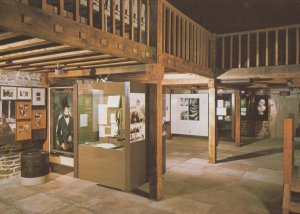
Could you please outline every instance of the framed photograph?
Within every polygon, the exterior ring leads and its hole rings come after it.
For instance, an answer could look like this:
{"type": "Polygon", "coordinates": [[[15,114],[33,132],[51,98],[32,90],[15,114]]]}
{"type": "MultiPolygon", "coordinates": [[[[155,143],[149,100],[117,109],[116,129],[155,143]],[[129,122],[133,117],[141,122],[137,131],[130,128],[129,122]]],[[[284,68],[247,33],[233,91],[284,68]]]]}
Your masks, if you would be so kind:
{"type": "Polygon", "coordinates": [[[268,105],[268,101],[269,97],[266,95],[260,95],[262,96],[256,95],[258,96],[255,96],[255,110],[256,115],[255,115],[257,120],[266,121],[268,121],[269,113],[268,105]]]}
{"type": "Polygon", "coordinates": [[[31,121],[21,121],[16,123],[16,141],[31,140],[31,136],[32,132],[31,127],[31,121]]]}
{"type": "Polygon", "coordinates": [[[33,130],[40,129],[45,129],[46,127],[46,109],[41,109],[43,110],[32,110],[32,128],[33,130]]]}
{"type": "Polygon", "coordinates": [[[32,105],[35,106],[41,106],[46,104],[45,95],[45,89],[43,88],[33,88],[32,91],[32,105]]]}
{"type": "Polygon", "coordinates": [[[1,86],[1,99],[4,100],[16,100],[17,98],[17,88],[15,87],[11,87],[1,86]]]}
{"type": "Polygon", "coordinates": [[[25,101],[17,101],[16,104],[16,119],[31,119],[31,102],[25,101]]]}
{"type": "Polygon", "coordinates": [[[51,123],[49,124],[50,134],[50,140],[49,138],[50,146],[50,152],[52,153],[70,157],[73,156],[73,139],[74,135],[73,118],[73,88],[64,88],[49,88],[49,107],[50,117],[51,123]]]}
{"type": "Polygon", "coordinates": [[[31,100],[31,94],[32,96],[31,89],[32,88],[19,88],[21,87],[17,88],[17,99],[20,100],[31,100]]]}

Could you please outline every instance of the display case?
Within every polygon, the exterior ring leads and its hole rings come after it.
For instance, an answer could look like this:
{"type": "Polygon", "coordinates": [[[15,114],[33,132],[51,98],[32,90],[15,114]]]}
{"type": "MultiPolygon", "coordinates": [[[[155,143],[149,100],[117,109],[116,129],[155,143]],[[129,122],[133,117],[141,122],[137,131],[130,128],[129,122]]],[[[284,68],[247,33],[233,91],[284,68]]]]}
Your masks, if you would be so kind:
{"type": "Polygon", "coordinates": [[[130,89],[130,83],[106,83],[84,84],[77,85],[77,96],[75,100],[77,101],[77,119],[74,126],[78,128],[75,133],[78,144],[76,149],[78,155],[76,156],[75,165],[77,172],[79,178],[95,182],[102,185],[128,191],[142,184],[145,180],[145,115],[140,107],[144,106],[145,98],[143,93],[131,96],[130,89]]]}

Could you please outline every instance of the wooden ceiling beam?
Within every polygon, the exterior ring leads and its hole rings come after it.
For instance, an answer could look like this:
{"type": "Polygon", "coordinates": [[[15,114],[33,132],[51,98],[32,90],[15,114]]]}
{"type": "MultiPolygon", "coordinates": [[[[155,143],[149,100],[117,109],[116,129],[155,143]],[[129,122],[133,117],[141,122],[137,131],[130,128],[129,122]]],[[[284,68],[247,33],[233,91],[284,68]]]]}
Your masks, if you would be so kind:
{"type": "Polygon", "coordinates": [[[11,32],[4,32],[0,34],[0,41],[12,38],[19,36],[18,34],[11,32]]]}
{"type": "MultiPolygon", "coordinates": [[[[109,75],[126,73],[127,74],[132,73],[136,73],[145,72],[146,70],[144,63],[139,65],[123,66],[117,67],[97,68],[94,70],[96,71],[95,75],[109,75]]],[[[81,77],[90,76],[90,69],[83,69],[79,70],[76,70],[64,71],[62,75],[55,75],[54,71],[48,74],[48,78],[62,78],[81,77]]]]}
{"type": "Polygon", "coordinates": [[[81,49],[88,50],[98,53],[103,53],[118,57],[124,57],[140,61],[146,63],[153,63],[155,58],[155,49],[146,45],[138,43],[122,37],[91,27],[87,25],[78,23],[73,20],[54,15],[50,15],[40,9],[29,6],[16,1],[6,0],[0,0],[0,28],[4,29],[4,30],[18,33],[36,38],[41,38],[45,40],[74,47],[81,49]]]}
{"type": "Polygon", "coordinates": [[[23,57],[27,57],[39,54],[50,54],[55,51],[60,51],[65,50],[70,48],[70,46],[64,45],[58,45],[56,46],[43,48],[39,48],[31,50],[23,51],[12,53],[7,54],[0,56],[0,61],[9,60],[19,59],[23,57]]]}
{"type": "Polygon", "coordinates": [[[29,39],[21,41],[11,43],[3,45],[0,45],[0,50],[1,52],[10,51],[26,48],[35,46],[43,44],[48,44],[49,42],[44,41],[46,40],[35,38],[31,39],[29,39]]]}

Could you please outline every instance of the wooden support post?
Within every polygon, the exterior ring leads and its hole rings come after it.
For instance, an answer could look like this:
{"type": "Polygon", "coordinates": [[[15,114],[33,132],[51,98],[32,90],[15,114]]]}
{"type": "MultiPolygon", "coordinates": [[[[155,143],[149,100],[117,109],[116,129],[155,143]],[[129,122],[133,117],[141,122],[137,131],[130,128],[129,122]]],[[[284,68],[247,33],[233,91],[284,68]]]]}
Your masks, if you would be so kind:
{"type": "Polygon", "coordinates": [[[233,66],[233,36],[230,36],[230,68],[234,67],[233,66]]]}
{"type": "Polygon", "coordinates": [[[73,13],[73,18],[76,22],[80,22],[80,0],[74,0],[73,5],[74,6],[73,13]]]}
{"type": "Polygon", "coordinates": [[[265,61],[266,59],[266,65],[264,66],[269,66],[269,33],[270,32],[266,31],[266,56],[265,61]]]}
{"type": "Polygon", "coordinates": [[[222,69],[226,68],[225,67],[225,37],[222,37],[222,69]]]}
{"type": "Polygon", "coordinates": [[[116,30],[116,21],[115,6],[115,0],[110,0],[110,10],[111,20],[110,18],[111,22],[111,33],[114,34],[115,34],[116,30]]]}
{"type": "Polygon", "coordinates": [[[150,186],[150,198],[158,200],[162,199],[162,194],[163,196],[162,189],[162,85],[160,81],[159,83],[155,84],[148,84],[148,106],[151,102],[151,108],[149,108],[149,114],[148,118],[149,124],[149,144],[150,154],[149,158],[150,172],[149,178],[150,186]]]}
{"type": "MultiPolygon", "coordinates": [[[[150,45],[150,0],[146,0],[146,13],[145,17],[146,19],[145,21],[146,25],[145,24],[146,28],[145,26],[146,34],[146,43],[149,47],[150,45]]],[[[165,15],[165,10],[164,13],[165,15]]],[[[165,22],[164,23],[165,25],[165,22]]]]}
{"type": "Polygon", "coordinates": [[[167,33],[168,37],[167,42],[167,53],[170,54],[172,53],[172,46],[171,42],[172,34],[171,30],[172,24],[171,25],[172,21],[171,23],[172,18],[172,14],[170,9],[166,10],[168,11],[168,17],[166,27],[167,25],[167,33]]]}
{"type": "Polygon", "coordinates": [[[257,32],[256,35],[256,67],[259,67],[259,32],[257,32]]]}
{"type": "Polygon", "coordinates": [[[241,146],[241,116],[240,111],[241,107],[240,102],[241,104],[241,95],[240,90],[235,90],[235,145],[239,147],[241,146]]]}
{"type": "Polygon", "coordinates": [[[216,163],[217,161],[217,132],[216,113],[216,98],[217,96],[216,91],[217,93],[216,87],[214,79],[213,81],[210,81],[208,85],[209,89],[209,133],[209,146],[208,150],[209,156],[209,163],[216,163]]]}
{"type": "Polygon", "coordinates": [[[292,179],[293,161],[293,130],[293,119],[291,118],[285,118],[284,121],[284,170],[283,175],[284,173],[283,181],[284,185],[283,198],[283,202],[282,207],[284,212],[286,210],[288,214],[291,198],[291,190],[290,192],[292,179]]]}
{"type": "Polygon", "coordinates": [[[179,57],[181,57],[181,42],[182,44],[181,35],[181,20],[180,16],[178,16],[177,23],[176,37],[177,39],[176,44],[177,48],[177,52],[176,56],[179,57]]]}
{"type": "Polygon", "coordinates": [[[142,0],[138,0],[138,8],[137,15],[138,23],[137,21],[138,25],[138,42],[142,43],[142,0]]]}
{"type": "Polygon", "coordinates": [[[278,30],[276,30],[275,33],[275,66],[278,66],[278,45],[279,47],[278,40],[278,30]]]}
{"type": "MultiPolygon", "coordinates": [[[[78,178],[78,126],[78,117],[76,116],[74,116],[73,125],[74,137],[73,141],[74,151],[74,177],[77,178],[78,178]]],[[[78,115],[78,85],[76,84],[74,85],[73,86],[73,100],[74,104],[73,109],[73,113],[74,115],[78,115]]]]}
{"type": "Polygon", "coordinates": [[[129,21],[130,29],[130,38],[133,42],[135,38],[134,37],[134,0],[129,0],[129,9],[130,13],[129,11],[130,15],[129,21]]]}
{"type": "Polygon", "coordinates": [[[189,61],[190,61],[190,24],[187,20],[186,25],[186,60],[189,61]]]}
{"type": "Polygon", "coordinates": [[[104,31],[105,31],[105,0],[100,0],[99,5],[100,3],[99,7],[100,5],[100,9],[101,17],[100,15],[101,19],[101,30],[104,31]]]}
{"type": "Polygon", "coordinates": [[[241,55],[242,57],[241,51],[241,47],[242,49],[241,44],[241,34],[239,34],[238,37],[239,42],[239,46],[237,47],[239,47],[238,60],[238,67],[241,68],[241,55]]]}
{"type": "Polygon", "coordinates": [[[177,46],[176,41],[177,37],[176,32],[176,14],[174,11],[171,15],[172,32],[172,55],[176,56],[176,44],[177,46]]]}
{"type": "Polygon", "coordinates": [[[60,0],[59,5],[59,15],[63,17],[64,17],[64,8],[65,0],[60,0]]]}
{"type": "Polygon", "coordinates": [[[285,43],[286,47],[286,52],[285,50],[286,54],[285,53],[286,56],[286,60],[285,64],[288,65],[289,63],[289,32],[287,27],[286,29],[286,36],[285,34],[286,38],[286,45],[285,43]]]}
{"type": "Polygon", "coordinates": [[[250,65],[250,35],[248,32],[247,37],[247,66],[249,69],[250,65]]]}
{"type": "Polygon", "coordinates": [[[126,30],[125,25],[125,0],[120,0],[120,24],[121,22],[120,29],[120,35],[123,37],[125,37],[126,30]]]}
{"type": "Polygon", "coordinates": [[[87,16],[88,20],[88,24],[92,27],[93,27],[93,0],[88,0],[88,12],[87,16]]]}
{"type": "Polygon", "coordinates": [[[150,17],[151,25],[151,29],[150,42],[151,46],[155,48],[156,50],[156,57],[157,55],[156,61],[157,63],[161,63],[162,61],[163,47],[163,41],[162,34],[163,26],[162,28],[163,19],[162,15],[163,7],[162,0],[154,0],[152,1],[151,2],[151,13],[150,17]]]}
{"type": "Polygon", "coordinates": [[[184,59],[186,59],[186,29],[185,31],[186,26],[186,22],[184,18],[182,18],[182,27],[181,31],[182,35],[182,43],[181,41],[182,45],[182,50],[181,57],[184,59]]]}
{"type": "Polygon", "coordinates": [[[299,28],[296,28],[296,64],[299,64],[300,59],[299,58],[300,55],[299,50],[300,49],[299,42],[299,38],[300,40],[299,35],[299,28]]]}

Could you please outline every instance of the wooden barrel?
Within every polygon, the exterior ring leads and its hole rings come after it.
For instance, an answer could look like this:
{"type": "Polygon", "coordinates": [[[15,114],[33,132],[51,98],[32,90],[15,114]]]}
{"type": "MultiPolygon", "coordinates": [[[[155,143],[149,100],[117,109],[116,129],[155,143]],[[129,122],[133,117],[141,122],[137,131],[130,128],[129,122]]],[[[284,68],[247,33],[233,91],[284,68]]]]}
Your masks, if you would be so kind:
{"type": "Polygon", "coordinates": [[[49,166],[48,153],[41,151],[38,151],[34,152],[27,152],[22,154],[21,157],[21,181],[22,185],[36,185],[44,183],[47,181],[47,177],[49,172],[49,166]]]}

